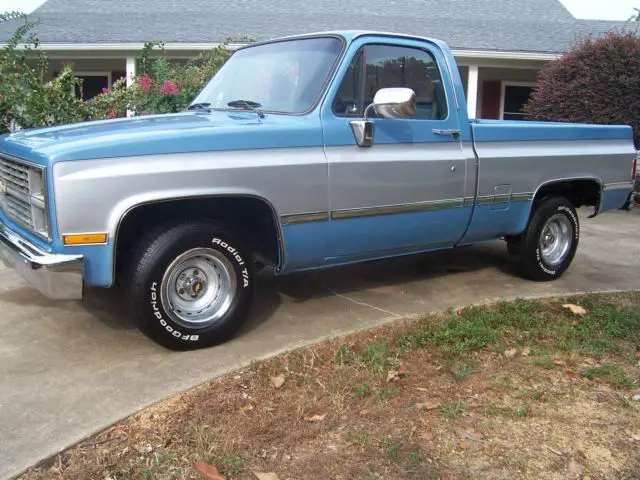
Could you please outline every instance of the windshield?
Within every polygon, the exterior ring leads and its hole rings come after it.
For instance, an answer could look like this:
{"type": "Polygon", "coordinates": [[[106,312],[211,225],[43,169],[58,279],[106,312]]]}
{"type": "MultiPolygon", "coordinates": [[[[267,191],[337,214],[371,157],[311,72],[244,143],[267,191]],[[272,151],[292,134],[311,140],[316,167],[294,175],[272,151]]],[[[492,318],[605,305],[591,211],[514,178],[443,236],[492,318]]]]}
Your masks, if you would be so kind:
{"type": "Polygon", "coordinates": [[[330,37],[323,37],[276,42],[239,50],[230,58],[194,100],[193,104],[203,104],[215,109],[244,108],[249,104],[261,110],[272,112],[299,114],[308,111],[316,102],[342,47],[341,39],[330,37]]]}

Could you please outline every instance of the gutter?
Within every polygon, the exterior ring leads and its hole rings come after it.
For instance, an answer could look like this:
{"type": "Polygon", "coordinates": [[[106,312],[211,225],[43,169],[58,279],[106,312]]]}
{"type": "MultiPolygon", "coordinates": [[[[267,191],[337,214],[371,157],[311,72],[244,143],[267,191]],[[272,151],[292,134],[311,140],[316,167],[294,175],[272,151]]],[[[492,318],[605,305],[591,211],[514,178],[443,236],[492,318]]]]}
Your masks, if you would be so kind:
{"type": "MultiPolygon", "coordinates": [[[[557,60],[563,53],[530,52],[485,50],[474,50],[452,49],[453,55],[457,57],[485,59],[523,60],[546,61],[557,60]]],[[[139,51],[143,49],[144,43],[85,43],[81,44],[67,43],[40,43],[39,48],[45,51],[63,52],[67,51],[72,52],[103,51],[124,52],[139,51]]],[[[223,43],[168,43],[164,45],[164,50],[168,52],[195,51],[207,50],[224,45],[223,43]]],[[[230,50],[236,50],[249,44],[246,43],[230,43],[225,46],[230,50]]],[[[26,45],[19,45],[19,48],[26,48],[26,45]]],[[[0,44],[0,48],[4,48],[5,44],[0,44]]]]}

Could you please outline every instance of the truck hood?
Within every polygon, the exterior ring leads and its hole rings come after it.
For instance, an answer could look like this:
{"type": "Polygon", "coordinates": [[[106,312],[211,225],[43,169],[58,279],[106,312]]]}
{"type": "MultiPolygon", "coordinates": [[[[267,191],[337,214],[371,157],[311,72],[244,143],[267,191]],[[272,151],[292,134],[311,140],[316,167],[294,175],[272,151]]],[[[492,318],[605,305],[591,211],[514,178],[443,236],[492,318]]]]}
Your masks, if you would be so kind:
{"type": "Polygon", "coordinates": [[[200,111],[80,123],[63,126],[21,131],[11,135],[0,137],[0,152],[46,166],[61,161],[65,161],[175,153],[266,148],[310,146],[323,144],[317,117],[304,116],[266,115],[264,119],[252,112],[200,111]]]}

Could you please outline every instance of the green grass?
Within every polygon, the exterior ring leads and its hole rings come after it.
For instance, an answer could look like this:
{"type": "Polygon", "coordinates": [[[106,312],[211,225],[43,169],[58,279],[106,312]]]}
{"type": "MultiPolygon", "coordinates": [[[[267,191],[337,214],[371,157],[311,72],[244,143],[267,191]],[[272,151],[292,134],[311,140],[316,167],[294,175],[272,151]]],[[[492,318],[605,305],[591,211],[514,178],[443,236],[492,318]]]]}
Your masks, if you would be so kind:
{"type": "Polygon", "coordinates": [[[351,364],[355,361],[357,357],[351,350],[347,344],[342,344],[337,347],[334,358],[337,364],[342,365],[342,366],[351,364]]]}
{"type": "Polygon", "coordinates": [[[392,397],[393,395],[397,393],[397,389],[391,388],[376,388],[375,393],[376,397],[380,400],[385,401],[392,397]]]}
{"type": "Polygon", "coordinates": [[[452,420],[457,418],[464,412],[465,408],[463,402],[459,400],[455,403],[443,405],[441,407],[445,420],[452,420]]]}
{"type": "Polygon", "coordinates": [[[246,461],[242,457],[235,455],[224,455],[221,466],[220,471],[225,475],[230,478],[236,477],[240,475],[244,472],[245,468],[246,461]]]}
{"type": "Polygon", "coordinates": [[[464,380],[468,378],[471,374],[479,371],[478,369],[465,364],[453,364],[455,365],[451,368],[451,372],[456,380],[464,380]]]}
{"type": "Polygon", "coordinates": [[[483,408],[483,413],[488,416],[502,416],[506,418],[512,419],[523,418],[528,416],[530,412],[529,407],[521,406],[523,407],[502,407],[492,404],[483,408]]]}
{"type": "Polygon", "coordinates": [[[585,378],[602,380],[614,385],[629,388],[633,388],[637,386],[633,380],[627,376],[624,368],[619,364],[604,363],[604,364],[583,370],[579,373],[585,378]]]}
{"type": "Polygon", "coordinates": [[[371,393],[371,389],[370,385],[366,384],[361,384],[363,385],[356,385],[352,393],[352,398],[356,399],[357,398],[361,398],[371,393]]]}
{"type": "Polygon", "coordinates": [[[388,436],[382,437],[381,444],[383,449],[385,453],[385,457],[389,460],[394,461],[398,459],[400,450],[402,446],[402,442],[397,439],[392,439],[388,436]]]}
{"type": "Polygon", "coordinates": [[[536,301],[518,300],[511,302],[501,302],[494,306],[478,306],[465,309],[459,312],[450,312],[442,319],[426,318],[416,327],[396,336],[396,346],[403,351],[427,347],[436,349],[441,356],[452,358],[489,347],[500,349],[512,344],[531,345],[532,355],[543,355],[551,351],[575,351],[586,355],[598,357],[613,353],[629,354],[640,339],[640,312],[625,309],[604,301],[595,294],[547,303],[536,301]],[[582,305],[588,312],[580,318],[561,306],[566,302],[582,305]]]}
{"type": "Polygon", "coordinates": [[[371,343],[370,343],[364,347],[360,355],[361,362],[370,370],[374,373],[377,374],[383,373],[388,365],[388,342],[381,340],[377,340],[371,343]]]}
{"type": "Polygon", "coordinates": [[[535,358],[533,359],[532,360],[532,364],[539,367],[546,369],[551,369],[555,368],[555,365],[552,360],[551,360],[547,358],[535,358]]]}

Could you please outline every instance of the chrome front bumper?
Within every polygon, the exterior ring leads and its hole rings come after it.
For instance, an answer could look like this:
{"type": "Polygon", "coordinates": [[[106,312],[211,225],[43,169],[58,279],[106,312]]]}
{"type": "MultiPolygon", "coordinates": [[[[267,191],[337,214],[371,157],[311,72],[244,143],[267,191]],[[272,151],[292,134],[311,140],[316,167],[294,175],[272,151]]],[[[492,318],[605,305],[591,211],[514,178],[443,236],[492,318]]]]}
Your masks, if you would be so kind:
{"type": "Polygon", "coordinates": [[[59,300],[74,300],[81,299],[83,295],[83,257],[79,255],[68,255],[50,254],[29,242],[0,222],[0,259],[7,266],[15,270],[32,286],[48,298],[59,300]]]}

